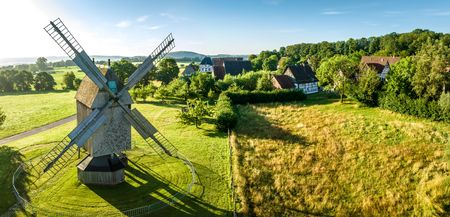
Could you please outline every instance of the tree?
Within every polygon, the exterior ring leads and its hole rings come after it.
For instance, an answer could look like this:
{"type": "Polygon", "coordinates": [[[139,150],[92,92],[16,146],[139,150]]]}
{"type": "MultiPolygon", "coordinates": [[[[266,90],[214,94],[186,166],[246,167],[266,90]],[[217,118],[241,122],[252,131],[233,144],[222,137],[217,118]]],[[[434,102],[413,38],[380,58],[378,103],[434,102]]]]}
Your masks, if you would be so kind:
{"type": "Polygon", "coordinates": [[[164,84],[166,84],[170,83],[173,79],[177,77],[179,73],[179,69],[177,64],[175,60],[170,58],[166,58],[162,60],[161,60],[156,71],[156,76],[155,74],[156,79],[160,81],[164,84]]]}
{"type": "Polygon", "coordinates": [[[250,60],[251,62],[253,71],[257,71],[262,70],[263,62],[263,60],[261,58],[257,57],[258,58],[254,58],[250,60]]]}
{"type": "Polygon", "coordinates": [[[191,81],[189,89],[195,94],[198,96],[205,97],[205,99],[208,95],[208,92],[212,89],[214,88],[215,81],[211,74],[209,73],[204,72],[200,73],[196,73],[194,76],[191,77],[190,81],[191,81]]]}
{"type": "Polygon", "coordinates": [[[412,57],[402,58],[399,62],[390,66],[391,69],[388,74],[386,78],[387,82],[385,86],[386,88],[386,92],[392,94],[396,95],[401,94],[405,94],[411,97],[413,93],[411,84],[413,76],[416,72],[416,63],[412,57]]]}
{"type": "Polygon", "coordinates": [[[449,78],[445,69],[449,60],[448,56],[449,52],[449,48],[445,46],[440,42],[433,43],[430,39],[428,41],[421,49],[416,56],[417,65],[417,69],[412,79],[413,89],[418,96],[427,99],[438,99],[445,85],[450,82],[449,78]]]}
{"type": "Polygon", "coordinates": [[[355,76],[357,71],[357,63],[347,56],[341,55],[337,55],[324,61],[319,68],[317,72],[317,76],[319,80],[319,84],[326,89],[331,90],[339,90],[341,97],[341,102],[343,102],[343,98],[345,94],[345,90],[355,76]]]}
{"type": "Polygon", "coordinates": [[[268,71],[275,71],[277,68],[278,61],[278,57],[275,55],[273,55],[268,58],[266,58],[263,62],[262,66],[263,70],[268,71]]]}
{"type": "Polygon", "coordinates": [[[179,118],[181,123],[186,124],[194,124],[198,128],[202,123],[205,118],[205,117],[210,115],[209,108],[209,107],[206,101],[203,101],[199,99],[192,99],[194,100],[189,100],[187,104],[187,108],[183,109],[183,111],[179,114],[178,118],[179,118]]]}
{"type": "Polygon", "coordinates": [[[75,85],[74,82],[76,78],[74,73],[72,72],[66,72],[63,76],[63,84],[65,87],[65,89],[75,89],[75,85]]]}
{"type": "Polygon", "coordinates": [[[15,88],[19,91],[27,91],[31,90],[31,87],[34,81],[33,75],[31,72],[27,71],[18,71],[14,76],[14,80],[15,88]]]}
{"type": "Polygon", "coordinates": [[[260,77],[257,82],[257,86],[256,88],[257,90],[268,91],[273,90],[273,85],[269,74],[268,74],[260,77]]]}
{"type": "Polygon", "coordinates": [[[3,125],[6,119],[6,116],[1,107],[0,108],[0,127],[3,125]]]}
{"type": "Polygon", "coordinates": [[[184,79],[182,78],[178,78],[173,80],[167,85],[168,90],[172,96],[182,98],[185,100],[187,100],[189,93],[188,82],[184,79]]]}
{"type": "Polygon", "coordinates": [[[279,72],[281,73],[285,70],[287,66],[293,65],[295,63],[292,58],[288,57],[282,57],[278,62],[278,67],[277,67],[279,72]]]}
{"type": "Polygon", "coordinates": [[[39,91],[44,90],[53,90],[56,83],[53,77],[54,76],[52,76],[46,72],[40,72],[35,76],[34,81],[34,86],[35,90],[39,91]]]}
{"type": "Polygon", "coordinates": [[[36,64],[36,65],[39,71],[42,71],[47,69],[47,59],[44,57],[39,57],[38,59],[37,57],[36,64]]]}
{"type": "Polygon", "coordinates": [[[14,90],[14,84],[10,78],[9,73],[8,75],[7,71],[2,71],[4,72],[0,72],[0,92],[10,92],[14,90]]]}
{"type": "Polygon", "coordinates": [[[114,62],[111,64],[111,68],[115,74],[116,74],[120,81],[120,82],[124,84],[129,77],[137,68],[135,65],[128,61],[124,59],[120,59],[122,60],[114,62]]]}
{"type": "Polygon", "coordinates": [[[450,93],[446,93],[442,92],[442,93],[438,102],[438,103],[440,107],[443,112],[443,114],[448,115],[446,116],[450,117],[450,93]]]}
{"type": "Polygon", "coordinates": [[[252,54],[248,56],[248,60],[251,61],[252,61],[252,60],[257,58],[257,55],[253,54],[252,54]]]}
{"type": "Polygon", "coordinates": [[[357,100],[367,105],[372,106],[376,106],[378,101],[378,91],[380,90],[381,86],[381,80],[377,73],[377,72],[372,69],[368,68],[370,69],[363,70],[361,74],[360,74],[356,84],[355,90],[355,96],[357,100]]]}

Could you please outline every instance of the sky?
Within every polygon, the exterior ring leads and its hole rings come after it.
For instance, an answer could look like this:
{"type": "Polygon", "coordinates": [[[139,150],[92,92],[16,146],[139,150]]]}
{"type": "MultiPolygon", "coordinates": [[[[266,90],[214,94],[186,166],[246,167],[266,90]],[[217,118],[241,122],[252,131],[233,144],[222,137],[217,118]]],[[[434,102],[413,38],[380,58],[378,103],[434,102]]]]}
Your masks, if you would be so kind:
{"type": "Polygon", "coordinates": [[[34,57],[41,56],[65,56],[65,54],[47,34],[43,29],[52,19],[61,18],[89,55],[114,55],[127,56],[148,55],[168,33],[173,33],[178,51],[184,50],[207,54],[245,54],[258,53],[263,50],[271,50],[296,43],[345,40],[352,38],[378,36],[393,32],[407,32],[420,28],[446,33],[450,33],[450,1],[376,0],[243,0],[152,0],[126,1],[104,0],[38,0],[7,0],[0,3],[0,58],[34,57]]]}

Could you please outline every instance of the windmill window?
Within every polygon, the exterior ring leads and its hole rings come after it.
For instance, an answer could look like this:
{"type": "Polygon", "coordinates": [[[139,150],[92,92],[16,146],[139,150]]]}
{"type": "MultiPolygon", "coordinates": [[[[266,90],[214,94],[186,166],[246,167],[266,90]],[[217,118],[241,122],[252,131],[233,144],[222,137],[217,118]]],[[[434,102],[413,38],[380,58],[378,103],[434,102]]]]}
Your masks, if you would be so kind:
{"type": "Polygon", "coordinates": [[[110,90],[114,93],[117,93],[117,85],[116,81],[108,81],[108,86],[110,90]]]}

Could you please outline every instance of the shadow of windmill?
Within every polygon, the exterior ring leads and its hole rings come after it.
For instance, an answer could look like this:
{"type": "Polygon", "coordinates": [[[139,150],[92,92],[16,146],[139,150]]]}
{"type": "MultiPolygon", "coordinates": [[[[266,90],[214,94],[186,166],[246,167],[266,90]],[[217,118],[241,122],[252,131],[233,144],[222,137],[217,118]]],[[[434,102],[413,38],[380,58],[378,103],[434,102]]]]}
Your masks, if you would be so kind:
{"type": "Polygon", "coordinates": [[[120,211],[125,215],[130,214],[125,210],[133,209],[130,204],[135,205],[134,208],[151,205],[152,207],[143,215],[164,216],[226,216],[230,216],[230,211],[218,208],[210,204],[206,203],[197,197],[190,194],[184,189],[163,177],[144,164],[132,161],[129,161],[129,165],[126,169],[126,177],[127,181],[113,187],[107,186],[88,186],[91,190],[115,208],[120,211]],[[119,197],[111,195],[117,192],[125,193],[119,197]],[[140,184],[138,186],[130,184],[128,181],[140,184]]]}

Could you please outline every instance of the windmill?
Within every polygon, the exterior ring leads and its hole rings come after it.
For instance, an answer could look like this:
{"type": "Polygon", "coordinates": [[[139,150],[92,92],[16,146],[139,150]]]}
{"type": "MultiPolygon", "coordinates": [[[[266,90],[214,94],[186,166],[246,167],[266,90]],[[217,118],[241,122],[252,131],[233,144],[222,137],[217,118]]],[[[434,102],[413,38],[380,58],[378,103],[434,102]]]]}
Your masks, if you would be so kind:
{"type": "Polygon", "coordinates": [[[33,167],[38,171],[38,177],[45,173],[54,175],[67,165],[71,158],[77,153],[77,149],[83,148],[90,154],[77,165],[79,180],[86,184],[116,184],[124,181],[124,169],[126,162],[123,152],[131,149],[131,125],[160,156],[166,155],[173,156],[177,155],[177,149],[136,109],[131,109],[132,101],[128,92],[133,87],[174,47],[174,40],[172,34],[168,35],[127,80],[126,84],[122,84],[109,66],[107,69],[100,70],[87,54],[62,21],[58,18],[43,28],[87,76],[83,80],[76,95],[77,103],[77,117],[78,125],[33,167]]]}

